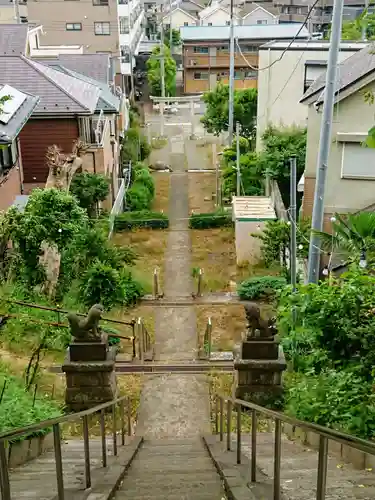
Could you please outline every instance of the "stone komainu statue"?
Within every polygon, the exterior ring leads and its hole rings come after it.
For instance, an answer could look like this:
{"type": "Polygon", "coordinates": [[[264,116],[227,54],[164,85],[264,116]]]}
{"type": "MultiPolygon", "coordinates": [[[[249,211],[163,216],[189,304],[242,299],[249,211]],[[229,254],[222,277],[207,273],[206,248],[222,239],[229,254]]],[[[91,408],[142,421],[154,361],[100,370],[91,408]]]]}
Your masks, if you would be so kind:
{"type": "Polygon", "coordinates": [[[260,337],[264,338],[268,337],[272,337],[277,334],[275,323],[277,318],[271,318],[267,320],[262,318],[259,306],[255,303],[251,303],[244,306],[247,322],[248,320],[248,336],[252,337],[256,337],[256,330],[259,330],[260,337]]]}
{"type": "Polygon", "coordinates": [[[68,313],[68,319],[71,331],[73,337],[75,342],[96,342],[101,340],[101,333],[99,327],[99,322],[104,311],[103,305],[99,304],[95,304],[90,309],[86,318],[81,317],[74,313],[68,313]]]}

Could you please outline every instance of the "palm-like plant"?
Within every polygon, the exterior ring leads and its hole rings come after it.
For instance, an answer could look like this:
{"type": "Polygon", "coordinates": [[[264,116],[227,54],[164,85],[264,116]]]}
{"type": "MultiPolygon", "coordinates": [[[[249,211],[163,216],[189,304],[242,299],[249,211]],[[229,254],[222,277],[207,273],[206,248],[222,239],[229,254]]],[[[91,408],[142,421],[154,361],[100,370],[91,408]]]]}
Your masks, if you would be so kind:
{"type": "Polygon", "coordinates": [[[357,260],[359,256],[365,252],[367,256],[367,260],[371,260],[371,256],[375,251],[375,212],[361,212],[353,214],[349,214],[345,216],[335,214],[332,224],[332,233],[314,231],[312,232],[320,238],[320,247],[324,250],[332,252],[339,250],[348,253],[350,260],[357,260]]]}

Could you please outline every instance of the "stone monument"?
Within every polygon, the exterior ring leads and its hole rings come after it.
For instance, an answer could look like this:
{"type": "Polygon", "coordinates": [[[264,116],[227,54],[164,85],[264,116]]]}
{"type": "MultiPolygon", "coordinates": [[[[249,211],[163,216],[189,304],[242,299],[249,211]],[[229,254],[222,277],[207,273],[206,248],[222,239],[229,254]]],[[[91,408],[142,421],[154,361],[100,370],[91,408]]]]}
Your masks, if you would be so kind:
{"type": "Polygon", "coordinates": [[[246,333],[243,337],[241,344],[236,346],[234,353],[234,367],[236,371],[236,386],[235,397],[261,405],[265,405],[277,408],[282,398],[282,373],[286,368],[285,358],[281,346],[275,336],[277,332],[274,318],[266,320],[261,317],[260,309],[257,304],[250,303],[244,307],[248,324],[246,333]]]}
{"type": "Polygon", "coordinates": [[[113,400],[117,395],[117,388],[115,370],[115,364],[116,348],[108,346],[108,338],[99,328],[99,322],[104,311],[102,305],[96,304],[90,310],[86,318],[70,312],[68,316],[73,342],[69,345],[62,369],[66,376],[66,387],[65,402],[70,411],[80,411],[113,400]]]}

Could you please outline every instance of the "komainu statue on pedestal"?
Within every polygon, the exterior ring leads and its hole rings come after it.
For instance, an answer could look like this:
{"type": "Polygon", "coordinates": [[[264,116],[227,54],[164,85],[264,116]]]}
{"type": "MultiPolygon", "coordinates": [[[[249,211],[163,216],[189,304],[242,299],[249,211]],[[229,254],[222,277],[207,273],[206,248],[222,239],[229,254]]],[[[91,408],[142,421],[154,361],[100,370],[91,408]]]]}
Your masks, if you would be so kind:
{"type": "Polygon", "coordinates": [[[104,309],[101,304],[95,304],[90,309],[86,318],[83,318],[74,313],[68,313],[68,319],[72,335],[75,342],[97,342],[101,340],[101,332],[99,328],[99,322],[102,316],[104,309]]]}
{"type": "Polygon", "coordinates": [[[263,319],[261,315],[260,309],[258,305],[254,303],[251,303],[244,306],[245,310],[246,318],[248,323],[247,330],[247,337],[250,338],[259,337],[264,338],[273,337],[277,334],[275,322],[277,318],[271,318],[267,320],[263,319]],[[259,332],[257,335],[257,331],[259,332]]]}

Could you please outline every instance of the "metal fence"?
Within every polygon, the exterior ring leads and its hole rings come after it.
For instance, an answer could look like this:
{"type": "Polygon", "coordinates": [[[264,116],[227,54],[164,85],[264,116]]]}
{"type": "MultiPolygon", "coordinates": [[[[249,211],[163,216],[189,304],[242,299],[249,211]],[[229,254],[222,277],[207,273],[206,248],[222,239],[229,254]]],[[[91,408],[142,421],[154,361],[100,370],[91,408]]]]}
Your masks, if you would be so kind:
{"type": "Polygon", "coordinates": [[[115,219],[116,215],[117,215],[123,211],[124,204],[125,186],[125,179],[121,179],[121,181],[118,193],[114,204],[110,213],[109,220],[109,233],[108,238],[110,239],[112,237],[114,228],[115,219]]]}
{"type": "Polygon", "coordinates": [[[236,410],[236,456],[237,464],[241,464],[242,420],[242,411],[248,411],[251,415],[251,481],[256,483],[257,475],[257,415],[259,414],[274,420],[275,424],[274,431],[274,448],[273,453],[274,465],[273,488],[273,500],[281,500],[281,449],[282,423],[290,424],[318,434],[319,439],[316,500],[325,500],[328,458],[328,442],[331,440],[371,455],[375,455],[375,443],[331,429],[296,419],[279,412],[245,401],[221,395],[217,395],[215,399],[215,432],[220,435],[220,441],[224,441],[224,420],[226,417],[226,443],[227,451],[231,450],[232,433],[231,429],[232,417],[232,410],[236,410]]]}
{"type": "Polygon", "coordinates": [[[91,482],[90,446],[89,425],[88,416],[100,413],[102,467],[107,467],[107,451],[105,425],[105,410],[109,408],[112,412],[112,427],[113,453],[116,457],[118,453],[117,433],[118,425],[116,410],[119,406],[120,422],[121,445],[125,445],[125,434],[132,435],[131,414],[131,401],[129,397],[125,396],[119,398],[87,410],[43,421],[43,422],[0,434],[0,487],[2,496],[2,500],[11,500],[11,491],[6,450],[9,442],[19,437],[32,434],[47,428],[52,428],[53,430],[57,488],[57,500],[68,500],[64,493],[63,463],[62,458],[61,439],[61,425],[70,422],[82,419],[82,428],[84,451],[84,468],[85,488],[91,488],[91,482]]]}

